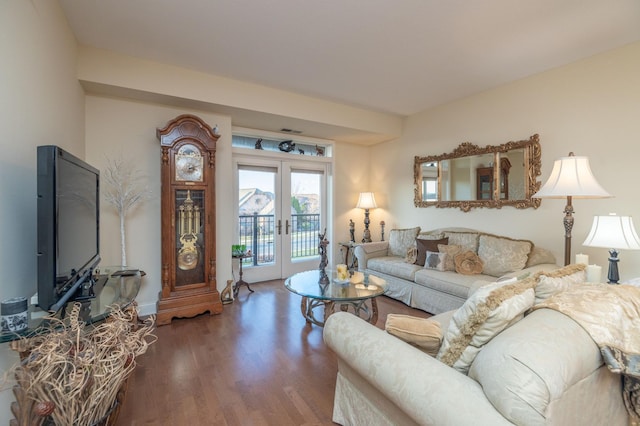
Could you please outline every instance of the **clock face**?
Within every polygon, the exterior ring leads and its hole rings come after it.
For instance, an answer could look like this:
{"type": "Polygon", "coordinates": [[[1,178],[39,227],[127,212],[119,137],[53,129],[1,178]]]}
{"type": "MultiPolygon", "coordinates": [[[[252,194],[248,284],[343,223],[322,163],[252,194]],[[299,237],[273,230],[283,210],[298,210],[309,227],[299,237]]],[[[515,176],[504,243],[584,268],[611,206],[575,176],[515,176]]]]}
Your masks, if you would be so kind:
{"type": "Polygon", "coordinates": [[[175,156],[176,181],[196,181],[200,182],[203,181],[203,157],[199,149],[195,145],[189,144],[184,144],[178,151],[175,156]]]}

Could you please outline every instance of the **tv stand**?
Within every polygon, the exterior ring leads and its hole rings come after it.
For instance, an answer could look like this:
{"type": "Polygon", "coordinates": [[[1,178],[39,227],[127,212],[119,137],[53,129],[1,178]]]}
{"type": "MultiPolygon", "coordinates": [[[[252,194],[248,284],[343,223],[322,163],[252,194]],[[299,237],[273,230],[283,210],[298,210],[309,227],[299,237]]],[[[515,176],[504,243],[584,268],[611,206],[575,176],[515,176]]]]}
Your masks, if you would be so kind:
{"type": "Polygon", "coordinates": [[[140,288],[142,277],[147,273],[136,269],[127,269],[120,266],[99,267],[99,273],[91,275],[91,284],[84,283],[80,286],[72,298],[54,313],[43,310],[36,304],[29,304],[29,327],[18,332],[0,332],[0,343],[9,342],[23,338],[27,338],[37,334],[48,327],[52,322],[50,318],[65,319],[68,310],[72,308],[75,301],[82,304],[83,314],[82,319],[89,324],[101,321],[108,317],[110,312],[109,306],[116,304],[123,309],[133,304],[140,288]],[[124,270],[135,271],[135,274],[122,275],[117,273],[124,270]]]}
{"type": "MultiPolygon", "coordinates": [[[[101,294],[103,288],[111,276],[116,277],[115,273],[110,275],[102,274],[104,275],[94,275],[92,272],[90,279],[86,280],[78,289],[76,293],[70,302],[76,302],[81,304],[79,318],[83,321],[88,322],[91,317],[91,310],[92,300],[95,299],[97,294],[101,294]]],[[[66,306],[63,311],[63,315],[66,310],[66,306]]]]}

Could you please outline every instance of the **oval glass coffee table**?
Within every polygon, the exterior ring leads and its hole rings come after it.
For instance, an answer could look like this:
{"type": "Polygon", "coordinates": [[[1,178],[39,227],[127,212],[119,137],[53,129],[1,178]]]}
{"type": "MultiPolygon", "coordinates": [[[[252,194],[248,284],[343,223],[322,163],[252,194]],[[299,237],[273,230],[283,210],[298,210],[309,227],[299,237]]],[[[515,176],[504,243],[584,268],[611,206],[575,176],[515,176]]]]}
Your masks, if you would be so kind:
{"type": "Polygon", "coordinates": [[[369,276],[365,274],[365,283],[356,284],[336,282],[334,271],[326,271],[330,281],[325,284],[320,284],[321,270],[312,270],[296,274],[286,279],[284,285],[289,291],[302,296],[301,307],[302,314],[306,321],[322,327],[328,317],[336,311],[336,305],[340,306],[340,311],[350,311],[372,324],[377,323],[378,313],[376,297],[384,294],[387,288],[385,284],[369,283],[369,276]],[[324,307],[324,313],[322,319],[317,319],[314,310],[320,307],[324,307]]]}

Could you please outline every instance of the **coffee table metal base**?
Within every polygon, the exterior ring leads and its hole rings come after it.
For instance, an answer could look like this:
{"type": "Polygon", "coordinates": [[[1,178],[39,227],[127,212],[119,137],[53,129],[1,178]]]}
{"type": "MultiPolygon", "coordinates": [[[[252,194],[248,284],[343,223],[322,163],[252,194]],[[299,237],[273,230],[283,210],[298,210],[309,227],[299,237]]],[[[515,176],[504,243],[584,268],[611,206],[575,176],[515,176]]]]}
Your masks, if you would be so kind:
{"type": "Polygon", "coordinates": [[[355,301],[344,301],[336,302],[328,300],[317,299],[308,297],[302,297],[301,304],[301,311],[303,316],[307,322],[323,327],[326,321],[330,315],[336,312],[336,305],[340,305],[340,310],[346,312],[351,308],[352,312],[357,316],[372,324],[376,324],[378,317],[378,310],[376,298],[366,299],[355,301]],[[315,318],[314,309],[319,307],[324,307],[324,315],[322,320],[315,318]],[[370,302],[370,307],[369,304],[366,302],[370,302]]]}

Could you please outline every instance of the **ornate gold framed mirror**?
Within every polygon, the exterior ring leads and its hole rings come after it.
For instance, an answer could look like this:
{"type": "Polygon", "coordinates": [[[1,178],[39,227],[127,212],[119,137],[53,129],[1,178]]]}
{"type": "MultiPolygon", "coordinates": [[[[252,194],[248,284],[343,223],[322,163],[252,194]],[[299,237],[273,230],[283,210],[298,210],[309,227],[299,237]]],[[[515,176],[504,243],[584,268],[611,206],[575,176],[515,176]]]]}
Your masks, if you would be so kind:
{"type": "Polygon", "coordinates": [[[512,141],[500,145],[480,147],[468,142],[461,143],[453,152],[425,157],[414,156],[414,206],[419,207],[457,207],[466,212],[475,207],[497,208],[510,205],[519,209],[540,207],[540,199],[533,199],[532,195],[540,188],[541,182],[537,179],[541,173],[541,149],[538,134],[534,134],[528,140],[512,141]]]}

